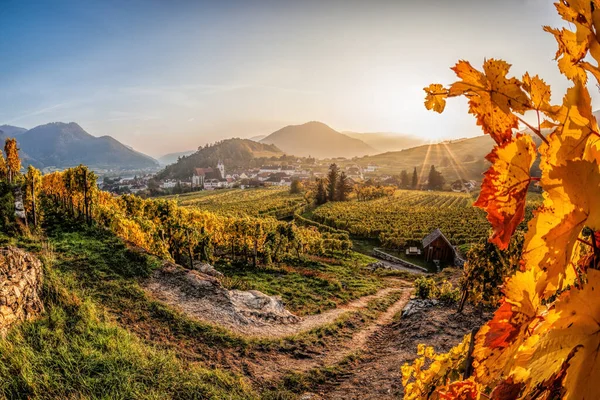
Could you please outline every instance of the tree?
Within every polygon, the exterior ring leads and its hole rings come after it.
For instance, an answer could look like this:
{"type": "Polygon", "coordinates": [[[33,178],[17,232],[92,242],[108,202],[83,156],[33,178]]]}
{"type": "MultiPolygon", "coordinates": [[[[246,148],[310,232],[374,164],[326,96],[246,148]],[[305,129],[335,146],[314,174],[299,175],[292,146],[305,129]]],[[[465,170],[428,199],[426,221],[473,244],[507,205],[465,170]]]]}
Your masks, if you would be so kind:
{"type": "Polygon", "coordinates": [[[417,169],[415,166],[413,172],[412,177],[411,188],[414,189],[416,189],[418,185],[418,178],[417,169]]]}
{"type": "Polygon", "coordinates": [[[290,188],[290,194],[298,194],[302,192],[303,190],[303,184],[297,179],[293,179],[295,180],[292,180],[290,188]]]}
{"type": "Polygon", "coordinates": [[[336,197],[336,201],[347,201],[348,195],[352,191],[352,187],[349,182],[345,172],[342,172],[339,177],[337,182],[336,191],[335,189],[336,197]]]}
{"type": "Polygon", "coordinates": [[[6,163],[7,167],[8,179],[9,183],[13,183],[14,179],[19,173],[21,169],[21,161],[19,157],[16,139],[12,138],[6,138],[4,150],[6,155],[6,163]]]}
{"type": "Polygon", "coordinates": [[[29,164],[25,178],[25,193],[24,204],[26,212],[29,214],[32,220],[34,227],[37,227],[39,222],[38,208],[39,202],[39,196],[41,189],[42,177],[40,171],[29,164]]]}
{"type": "Polygon", "coordinates": [[[409,178],[408,174],[406,170],[402,170],[400,176],[400,187],[403,188],[408,188],[410,184],[409,178]]]}
{"type": "Polygon", "coordinates": [[[336,193],[337,183],[339,175],[339,169],[335,163],[330,165],[329,170],[327,177],[328,184],[327,189],[328,200],[333,202],[336,198],[336,193]]]}
{"type": "Polygon", "coordinates": [[[8,178],[8,169],[6,160],[4,156],[0,150],[0,180],[3,180],[8,178]]]}
{"type": "Polygon", "coordinates": [[[325,185],[324,179],[319,179],[317,183],[317,188],[315,200],[317,205],[321,205],[326,203],[328,199],[327,191],[325,185]]]}
{"type": "Polygon", "coordinates": [[[428,189],[433,190],[440,190],[442,189],[445,182],[445,180],[440,172],[436,170],[434,165],[431,165],[431,166],[428,178],[428,189]]]}

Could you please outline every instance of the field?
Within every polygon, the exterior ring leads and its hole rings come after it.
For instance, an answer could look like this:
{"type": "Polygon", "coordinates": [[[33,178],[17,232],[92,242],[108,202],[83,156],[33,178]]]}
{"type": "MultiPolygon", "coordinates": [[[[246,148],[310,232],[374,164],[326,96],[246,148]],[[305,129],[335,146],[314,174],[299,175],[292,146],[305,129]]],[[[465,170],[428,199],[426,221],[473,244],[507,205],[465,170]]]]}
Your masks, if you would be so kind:
{"type": "MultiPolygon", "coordinates": [[[[405,244],[417,244],[435,228],[439,228],[454,245],[470,244],[488,236],[490,227],[484,212],[472,206],[473,199],[470,195],[462,193],[412,191],[398,190],[393,197],[358,202],[328,203],[313,211],[311,218],[328,226],[349,231],[353,235],[363,238],[379,239],[382,244],[390,248],[401,247],[405,244]]],[[[533,207],[539,200],[539,196],[531,195],[528,208],[533,207]]]]}
{"type": "Polygon", "coordinates": [[[290,194],[288,188],[261,188],[259,189],[233,189],[195,192],[183,195],[168,197],[177,199],[179,205],[190,208],[194,207],[199,209],[214,212],[222,215],[245,216],[243,215],[258,216],[272,216],[280,218],[292,215],[295,210],[306,203],[302,194],[290,194]]]}

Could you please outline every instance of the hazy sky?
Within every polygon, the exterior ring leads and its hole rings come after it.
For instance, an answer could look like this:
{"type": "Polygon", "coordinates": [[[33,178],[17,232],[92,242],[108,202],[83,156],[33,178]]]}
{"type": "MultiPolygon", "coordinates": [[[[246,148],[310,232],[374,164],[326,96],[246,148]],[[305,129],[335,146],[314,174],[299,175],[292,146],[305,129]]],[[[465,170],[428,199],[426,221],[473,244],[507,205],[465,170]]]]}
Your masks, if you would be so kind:
{"type": "Polygon", "coordinates": [[[390,1],[278,0],[205,1],[163,0],[0,0],[0,122],[29,128],[52,121],[77,122],[90,133],[98,136],[107,134],[152,156],[188,149],[225,137],[247,137],[270,133],[285,125],[320,120],[339,130],[403,132],[433,139],[472,136],[480,133],[463,100],[451,100],[442,116],[424,110],[422,88],[432,82],[449,83],[455,79],[449,68],[459,59],[468,59],[479,68],[485,57],[502,58],[513,64],[513,71],[519,75],[526,71],[539,74],[555,87],[553,101],[559,101],[567,86],[552,59],[557,48],[553,36],[542,31],[542,25],[561,25],[551,1],[539,0],[437,0],[390,1]]]}

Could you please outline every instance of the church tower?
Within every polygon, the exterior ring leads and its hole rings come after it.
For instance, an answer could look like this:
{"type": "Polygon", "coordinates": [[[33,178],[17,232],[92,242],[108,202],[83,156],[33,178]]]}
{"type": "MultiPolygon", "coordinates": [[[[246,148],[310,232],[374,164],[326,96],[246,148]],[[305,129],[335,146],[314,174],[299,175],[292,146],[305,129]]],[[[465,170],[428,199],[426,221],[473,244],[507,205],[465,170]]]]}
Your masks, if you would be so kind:
{"type": "Polygon", "coordinates": [[[225,167],[222,161],[220,160],[219,160],[217,165],[217,169],[219,170],[222,179],[225,179],[225,167]]]}

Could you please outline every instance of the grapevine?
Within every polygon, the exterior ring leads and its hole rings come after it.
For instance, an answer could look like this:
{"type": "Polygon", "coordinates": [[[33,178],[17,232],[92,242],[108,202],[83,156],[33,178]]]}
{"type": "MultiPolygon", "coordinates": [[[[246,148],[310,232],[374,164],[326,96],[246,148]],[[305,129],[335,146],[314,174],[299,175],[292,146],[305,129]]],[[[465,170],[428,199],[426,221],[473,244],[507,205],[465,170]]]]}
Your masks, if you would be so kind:
{"type": "MultiPolygon", "coordinates": [[[[572,84],[559,106],[550,104],[550,88],[539,76],[507,77],[511,65],[503,61],[491,59],[484,62],[481,72],[465,61],[459,61],[453,69],[460,80],[447,87],[435,83],[426,88],[426,108],[442,113],[449,97],[464,96],[468,98],[469,112],[475,116],[483,131],[495,140],[496,146],[487,158],[493,164],[486,173],[479,199],[475,204],[485,210],[494,232],[490,240],[503,250],[508,246],[510,238],[523,218],[527,187],[538,178],[545,197],[527,228],[520,268],[503,286],[504,297],[493,317],[476,335],[473,352],[473,376],[437,380],[428,378],[418,362],[403,368],[407,398],[511,399],[535,398],[600,399],[600,296],[600,273],[599,269],[600,227],[600,135],[587,86],[588,74],[600,81],[600,1],[571,0],[555,3],[558,13],[573,29],[543,28],[557,39],[559,47],[556,55],[559,70],[572,84]],[[530,176],[531,166],[536,157],[540,158],[541,177],[530,176]],[[542,143],[537,149],[530,135],[540,136],[542,143]],[[524,126],[528,131],[515,134],[514,130],[524,126]],[[529,114],[540,123],[527,123],[529,114]]],[[[434,374],[441,366],[436,358],[427,369],[434,374]]]]}

